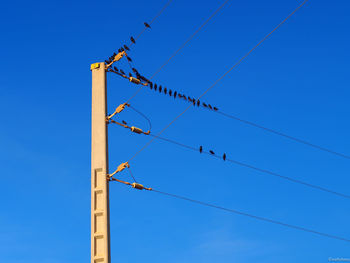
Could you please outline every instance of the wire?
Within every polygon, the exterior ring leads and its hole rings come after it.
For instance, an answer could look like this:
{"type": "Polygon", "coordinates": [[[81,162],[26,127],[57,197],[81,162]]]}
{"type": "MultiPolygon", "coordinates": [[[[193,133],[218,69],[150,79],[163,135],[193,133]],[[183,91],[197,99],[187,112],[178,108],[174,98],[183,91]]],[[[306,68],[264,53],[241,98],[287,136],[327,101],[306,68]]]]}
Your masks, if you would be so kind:
{"type": "Polygon", "coordinates": [[[312,233],[321,236],[334,239],[350,242],[350,239],[330,234],[313,230],[307,228],[294,225],[271,219],[264,217],[254,215],[244,212],[237,210],[231,209],[216,205],[192,199],[182,196],[173,194],[152,189],[151,191],[164,195],[175,198],[180,199],[201,205],[213,208],[240,215],[262,221],[267,222],[294,229],[300,230],[306,232],[312,233]]]}
{"type": "Polygon", "coordinates": [[[266,131],[274,134],[294,141],[314,148],[319,150],[333,154],[350,160],[350,156],[334,151],[324,147],[320,146],[292,136],[283,133],[270,128],[268,128],[253,122],[239,118],[239,117],[228,114],[221,111],[216,111],[216,113],[220,114],[227,117],[238,121],[246,124],[266,131]]]}
{"type": "Polygon", "coordinates": [[[136,182],[137,184],[137,182],[134,176],[133,177],[133,173],[131,171],[130,167],[128,167],[129,173],[134,182],[136,182]]]}
{"type": "MultiPolygon", "coordinates": [[[[161,67],[157,69],[155,73],[150,77],[150,80],[154,78],[173,58],[189,43],[210,20],[227,4],[229,0],[226,0],[219,8],[215,10],[207,20],[190,36],[176,51],[172,54],[168,60],[163,63],[161,67]]],[[[135,92],[127,101],[128,102],[132,99],[141,91],[142,87],[141,85],[135,92]]]]}
{"type": "Polygon", "coordinates": [[[144,114],[132,106],[130,104],[129,107],[142,116],[146,119],[149,125],[149,129],[151,132],[152,128],[152,125],[150,119],[144,114]]]}
{"type": "MultiPolygon", "coordinates": [[[[309,0],[305,0],[290,14],[281,22],[268,34],[256,45],[246,54],[235,64],[227,71],[220,77],[208,88],[200,95],[198,99],[199,99],[204,96],[207,92],[217,85],[217,83],[221,80],[236,67],[251,53],[259,46],[275,31],[282,25],[297,11],[309,0]]],[[[158,137],[160,135],[167,129],[179,118],[192,106],[190,105],[181,113],[176,117],[166,126],[158,133],[158,137]]],[[[130,161],[133,159],[153,142],[155,138],[153,138],[148,142],[132,156],[129,160],[130,161]]]]}
{"type": "MultiPolygon", "coordinates": [[[[149,24],[153,24],[156,19],[161,15],[170,4],[173,0],[169,0],[158,13],[151,21],[149,24]]],[[[135,38],[135,40],[138,40],[141,36],[146,30],[148,28],[144,27],[141,31],[135,38]]],[[[131,47],[133,45],[132,41],[129,46],[131,47]]]]}
{"type": "MultiPolygon", "coordinates": [[[[237,165],[251,169],[256,171],[274,176],[288,181],[306,186],[315,189],[345,198],[350,199],[350,195],[345,194],[323,187],[313,184],[305,182],[301,180],[286,176],[276,173],[266,169],[259,168],[255,166],[248,164],[235,160],[226,157],[226,161],[233,163],[237,165]]],[[[185,148],[198,152],[198,148],[186,145],[173,140],[162,137],[155,135],[149,134],[153,137],[182,147],[185,148]]],[[[206,151],[202,151],[202,153],[206,154],[219,159],[222,159],[222,157],[216,154],[210,154],[212,153],[206,151]]]]}

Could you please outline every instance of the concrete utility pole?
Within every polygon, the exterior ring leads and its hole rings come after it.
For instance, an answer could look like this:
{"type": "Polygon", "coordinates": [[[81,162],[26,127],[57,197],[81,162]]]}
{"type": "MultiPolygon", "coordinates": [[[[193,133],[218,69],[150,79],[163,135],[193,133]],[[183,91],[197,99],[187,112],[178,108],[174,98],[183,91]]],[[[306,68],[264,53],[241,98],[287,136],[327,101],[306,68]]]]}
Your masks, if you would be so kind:
{"type": "Polygon", "coordinates": [[[110,263],[110,239],[109,216],[109,188],[106,176],[108,173],[108,139],[106,117],[107,100],[106,95],[106,76],[105,63],[99,63],[91,64],[92,78],[92,119],[91,142],[91,263],[110,263]]]}

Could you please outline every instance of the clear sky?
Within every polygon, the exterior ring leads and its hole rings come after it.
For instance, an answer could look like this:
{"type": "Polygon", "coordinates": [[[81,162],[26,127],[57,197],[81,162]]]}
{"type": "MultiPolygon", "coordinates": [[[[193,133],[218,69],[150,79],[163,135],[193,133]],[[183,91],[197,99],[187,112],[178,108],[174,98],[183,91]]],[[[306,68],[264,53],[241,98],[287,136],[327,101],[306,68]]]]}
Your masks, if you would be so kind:
{"type": "MultiPolygon", "coordinates": [[[[1,44],[0,103],[1,117],[0,142],[1,180],[0,245],[1,263],[51,263],[90,262],[90,159],[91,63],[102,61],[142,30],[144,21],[150,21],[166,2],[157,0],[141,1],[28,1],[14,0],[1,3],[1,44]]],[[[349,53],[350,1],[310,1],[203,98],[224,112],[246,119],[345,154],[350,154],[349,53]]],[[[350,243],[326,238],[144,191],[139,191],[113,182],[110,186],[111,227],[111,250],[113,262],[191,263],[232,262],[327,262],[329,257],[350,258],[350,243]]],[[[349,238],[349,200],[289,182],[160,141],[156,141],[130,163],[135,177],[146,186],[312,229],[349,238]]],[[[350,161],[271,134],[200,108],[192,108],[165,132],[163,136],[196,147],[202,146],[219,154],[226,152],[229,158],[344,193],[350,194],[350,161]]],[[[238,1],[231,0],[203,29],[155,78],[156,82],[193,97],[198,96],[302,2],[294,0],[238,1]]],[[[175,0],[137,42],[130,53],[138,70],[148,77],[200,26],[223,1],[175,0]]],[[[155,134],[189,105],[145,88],[130,103],[151,119],[155,134]]],[[[109,126],[110,171],[129,158],[150,138],[129,132],[117,126],[109,126]]],[[[138,88],[116,75],[108,74],[108,112],[112,111],[138,88]]],[[[129,109],[122,113],[121,118],[147,130],[147,121],[129,109]]],[[[120,178],[130,180],[128,173],[121,173],[120,178]]],[[[126,61],[121,61],[118,67],[127,69],[126,61]]]]}

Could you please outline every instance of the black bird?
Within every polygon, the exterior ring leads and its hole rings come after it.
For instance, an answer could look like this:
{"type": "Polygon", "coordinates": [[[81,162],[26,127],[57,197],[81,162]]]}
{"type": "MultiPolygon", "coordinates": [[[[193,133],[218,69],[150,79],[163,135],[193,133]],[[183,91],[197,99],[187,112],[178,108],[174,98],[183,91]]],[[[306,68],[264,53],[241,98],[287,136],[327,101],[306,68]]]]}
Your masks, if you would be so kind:
{"type": "Polygon", "coordinates": [[[199,149],[200,153],[202,153],[203,149],[203,147],[201,145],[199,149]]]}
{"type": "Polygon", "coordinates": [[[127,45],[123,45],[124,49],[128,51],[130,51],[129,47],[127,45]]]}
{"type": "Polygon", "coordinates": [[[167,88],[165,86],[164,91],[164,93],[167,94],[167,88]]]}
{"type": "Polygon", "coordinates": [[[177,94],[176,90],[174,93],[174,100],[176,98],[177,94]]]}
{"type": "Polygon", "coordinates": [[[126,57],[129,62],[132,62],[132,59],[128,56],[126,57]]]}
{"type": "Polygon", "coordinates": [[[196,104],[196,102],[194,98],[192,102],[193,104],[194,107],[196,104]]]}
{"type": "Polygon", "coordinates": [[[213,107],[214,110],[217,111],[218,111],[218,108],[217,107],[213,107]]]}
{"type": "Polygon", "coordinates": [[[118,72],[119,71],[117,67],[116,66],[112,67],[114,68],[114,70],[118,72]]]}
{"type": "Polygon", "coordinates": [[[124,125],[127,125],[127,121],[126,123],[123,119],[122,122],[124,125]]]}
{"type": "Polygon", "coordinates": [[[149,24],[145,22],[144,23],[145,27],[147,28],[151,28],[149,24]]]}
{"type": "Polygon", "coordinates": [[[131,42],[135,44],[136,43],[135,39],[131,36],[130,38],[131,42]]]}
{"type": "Polygon", "coordinates": [[[132,75],[133,74],[129,73],[129,77],[132,77],[132,75]]]}
{"type": "Polygon", "coordinates": [[[134,73],[138,73],[138,71],[134,68],[132,68],[132,70],[134,73]]]}
{"type": "Polygon", "coordinates": [[[157,90],[157,84],[154,84],[154,88],[156,92],[157,90]]]}
{"type": "Polygon", "coordinates": [[[121,51],[125,51],[123,47],[120,48],[121,51]]]}
{"type": "Polygon", "coordinates": [[[150,81],[149,85],[152,90],[153,88],[153,83],[151,82],[150,81]]]}
{"type": "Polygon", "coordinates": [[[211,110],[212,108],[212,107],[209,103],[208,106],[211,110]]]}
{"type": "Polygon", "coordinates": [[[205,107],[207,107],[207,106],[204,102],[201,104],[205,107]]]}
{"type": "Polygon", "coordinates": [[[224,162],[226,159],[226,154],[224,152],[223,157],[224,162]]]}
{"type": "Polygon", "coordinates": [[[121,48],[119,48],[118,51],[119,53],[122,52],[121,48]]]}
{"type": "Polygon", "coordinates": [[[200,101],[198,99],[197,101],[197,105],[199,108],[200,104],[200,101]]]}
{"type": "Polygon", "coordinates": [[[109,61],[107,60],[104,61],[106,62],[104,63],[109,64],[109,61]]]}
{"type": "Polygon", "coordinates": [[[215,154],[211,149],[210,152],[209,150],[210,154],[215,155],[215,154]]]}
{"type": "Polygon", "coordinates": [[[172,90],[170,88],[169,92],[169,96],[172,96],[172,90]]]}
{"type": "Polygon", "coordinates": [[[159,88],[159,92],[163,91],[162,90],[162,86],[160,84],[159,88]]]}

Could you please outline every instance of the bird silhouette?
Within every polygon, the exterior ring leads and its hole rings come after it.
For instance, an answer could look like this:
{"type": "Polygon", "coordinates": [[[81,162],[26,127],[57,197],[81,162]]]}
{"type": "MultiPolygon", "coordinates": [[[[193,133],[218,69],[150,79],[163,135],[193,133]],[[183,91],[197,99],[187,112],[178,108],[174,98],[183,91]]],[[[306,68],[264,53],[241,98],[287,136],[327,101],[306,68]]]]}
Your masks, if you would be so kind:
{"type": "Polygon", "coordinates": [[[132,62],[132,59],[128,56],[126,57],[129,62],[132,62]]]}
{"type": "Polygon", "coordinates": [[[167,88],[165,86],[164,91],[164,93],[167,94],[167,88]]]}
{"type": "Polygon", "coordinates": [[[162,90],[162,86],[160,84],[159,88],[159,92],[163,91],[162,90]]]}
{"type": "Polygon", "coordinates": [[[127,125],[127,122],[123,120],[122,119],[122,123],[125,125],[127,125]]]}
{"type": "Polygon", "coordinates": [[[172,91],[173,90],[169,89],[169,96],[172,96],[172,91]]]}
{"type": "Polygon", "coordinates": [[[131,42],[135,44],[136,43],[135,39],[131,36],[130,38],[131,42]]]}
{"type": "Polygon", "coordinates": [[[218,108],[217,107],[213,107],[214,110],[217,111],[218,111],[218,108]]]}
{"type": "Polygon", "coordinates": [[[151,27],[148,23],[144,22],[145,27],[147,28],[151,28],[151,27]]]}
{"type": "Polygon", "coordinates": [[[224,152],[223,157],[224,162],[226,159],[226,154],[224,152]]]}
{"type": "Polygon", "coordinates": [[[154,88],[156,92],[157,90],[157,84],[154,84],[154,88]]]}
{"type": "Polygon", "coordinates": [[[174,93],[174,100],[176,98],[177,94],[176,90],[174,93]]]}
{"type": "Polygon", "coordinates": [[[127,45],[123,45],[124,49],[128,51],[130,51],[129,47],[127,45]]]}
{"type": "Polygon", "coordinates": [[[203,149],[203,147],[201,145],[199,149],[200,153],[202,153],[203,149]]]}
{"type": "Polygon", "coordinates": [[[210,154],[215,155],[215,153],[211,150],[209,150],[210,154]]]}
{"type": "Polygon", "coordinates": [[[151,89],[153,88],[153,84],[154,83],[150,82],[149,85],[151,89]]]}
{"type": "Polygon", "coordinates": [[[199,108],[200,104],[200,101],[198,99],[197,101],[197,105],[199,108]]]}
{"type": "Polygon", "coordinates": [[[123,47],[120,48],[121,52],[125,51],[123,47]]]}
{"type": "Polygon", "coordinates": [[[134,73],[138,73],[138,71],[134,68],[132,68],[132,70],[134,73]]]}
{"type": "Polygon", "coordinates": [[[133,74],[129,73],[129,77],[132,77],[132,75],[133,74]]]}
{"type": "Polygon", "coordinates": [[[119,71],[117,67],[116,66],[112,67],[114,68],[114,70],[118,72],[119,71]]]}
{"type": "Polygon", "coordinates": [[[207,107],[207,103],[206,105],[203,101],[202,105],[205,107],[207,107]]]}
{"type": "Polygon", "coordinates": [[[212,108],[212,107],[209,103],[208,106],[211,110],[212,108]]]}

